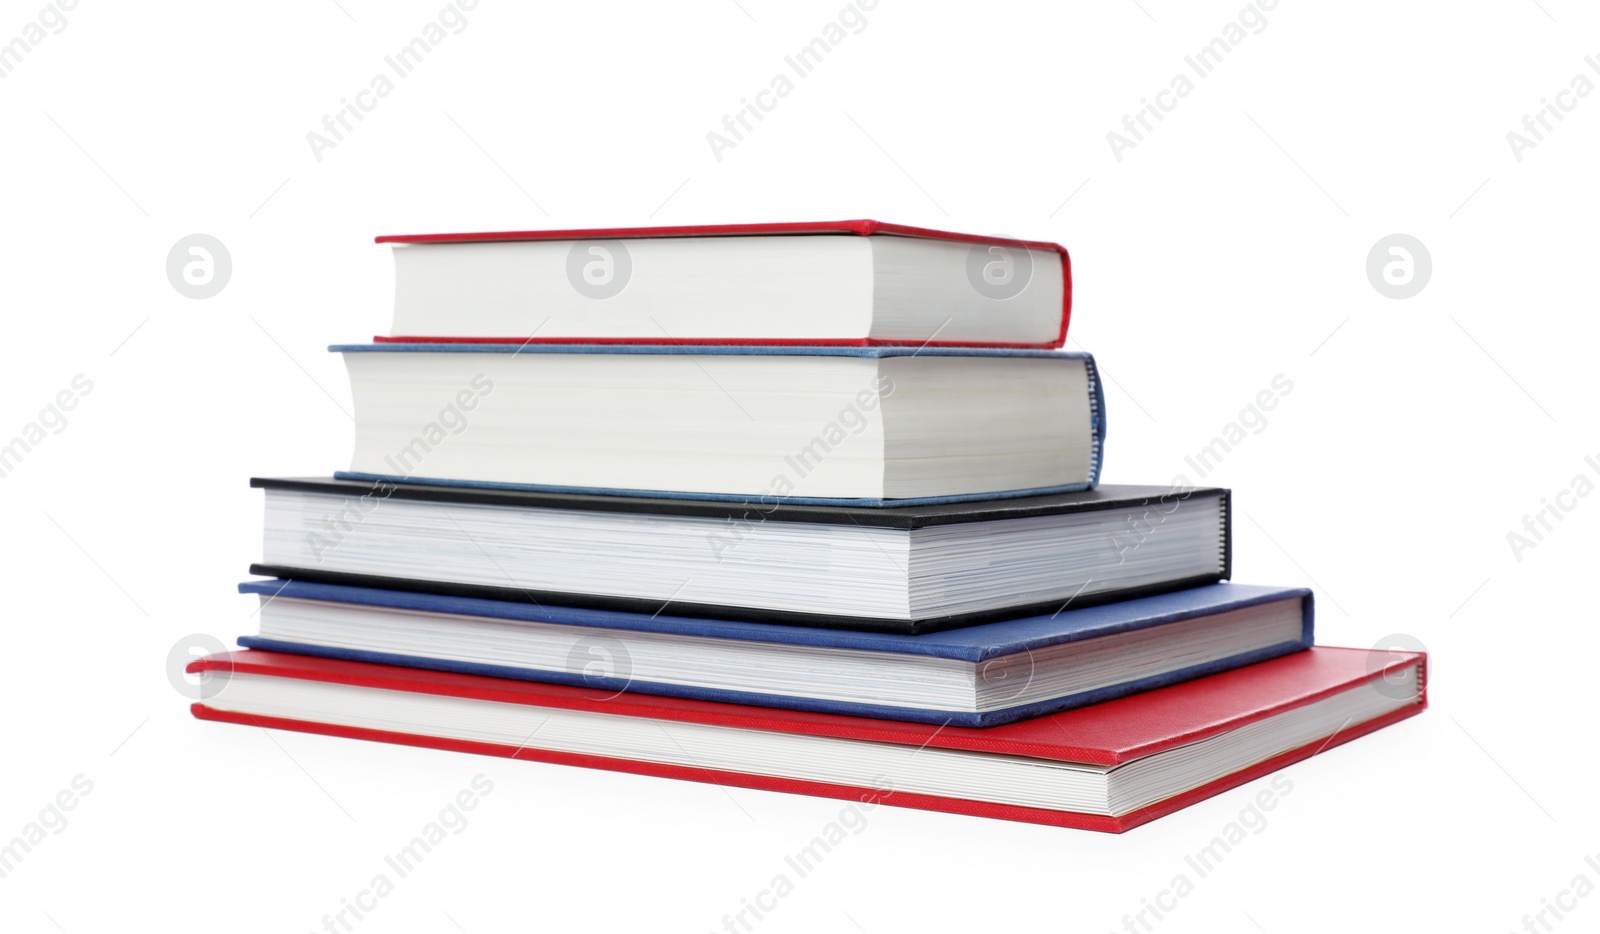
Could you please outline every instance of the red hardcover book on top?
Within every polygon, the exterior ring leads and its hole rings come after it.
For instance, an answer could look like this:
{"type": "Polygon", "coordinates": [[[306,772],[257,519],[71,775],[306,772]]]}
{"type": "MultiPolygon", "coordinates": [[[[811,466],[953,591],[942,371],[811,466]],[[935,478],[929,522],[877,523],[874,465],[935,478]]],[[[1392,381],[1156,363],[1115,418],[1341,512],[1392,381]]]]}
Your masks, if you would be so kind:
{"type": "Polygon", "coordinates": [[[190,672],[213,672],[226,679],[213,696],[191,708],[198,718],[362,739],[1109,832],[1124,831],[1411,716],[1426,707],[1426,656],[1320,647],[1247,667],[1055,715],[984,729],[949,727],[633,694],[255,651],[216,655],[190,664],[190,672]]]}
{"type": "Polygon", "coordinates": [[[396,271],[395,309],[391,333],[378,341],[704,344],[879,345],[1051,348],[1064,344],[1071,308],[1071,269],[1067,250],[1055,243],[963,234],[863,220],[818,222],[382,236],[376,241],[393,245],[396,271]]]}

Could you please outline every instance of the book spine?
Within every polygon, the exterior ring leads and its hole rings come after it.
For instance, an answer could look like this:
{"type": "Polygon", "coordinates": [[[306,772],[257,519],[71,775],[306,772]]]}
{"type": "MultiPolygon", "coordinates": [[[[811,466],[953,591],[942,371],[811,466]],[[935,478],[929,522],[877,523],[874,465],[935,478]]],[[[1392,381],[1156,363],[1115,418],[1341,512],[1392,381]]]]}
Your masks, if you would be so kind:
{"type": "Polygon", "coordinates": [[[1091,463],[1088,488],[1093,489],[1098,486],[1103,462],[1105,440],[1107,428],[1105,398],[1102,384],[1095,360],[1092,355],[1085,354],[1084,359],[1088,382],[1092,445],[1091,463]]]}

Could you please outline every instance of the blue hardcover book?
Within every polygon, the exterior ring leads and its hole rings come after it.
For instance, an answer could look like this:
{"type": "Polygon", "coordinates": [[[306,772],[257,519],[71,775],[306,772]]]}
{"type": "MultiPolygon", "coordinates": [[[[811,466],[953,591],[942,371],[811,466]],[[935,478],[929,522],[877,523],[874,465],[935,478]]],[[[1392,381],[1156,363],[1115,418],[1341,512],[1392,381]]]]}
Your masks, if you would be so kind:
{"type": "Polygon", "coordinates": [[[1084,490],[1098,483],[1105,432],[1104,396],[1092,356],[1084,353],[1019,349],[648,344],[384,343],[330,347],[344,356],[354,395],[356,440],[350,469],[339,478],[582,494],[665,496],[828,505],[930,504],[1084,490]]]}
{"type": "Polygon", "coordinates": [[[241,583],[240,592],[261,596],[261,634],[238,639],[248,648],[592,688],[610,694],[632,692],[905,721],[973,727],[994,726],[1121,697],[1310,648],[1313,640],[1313,599],[1309,589],[1217,584],[1148,597],[929,634],[907,635],[639,614],[280,580],[241,583]]]}

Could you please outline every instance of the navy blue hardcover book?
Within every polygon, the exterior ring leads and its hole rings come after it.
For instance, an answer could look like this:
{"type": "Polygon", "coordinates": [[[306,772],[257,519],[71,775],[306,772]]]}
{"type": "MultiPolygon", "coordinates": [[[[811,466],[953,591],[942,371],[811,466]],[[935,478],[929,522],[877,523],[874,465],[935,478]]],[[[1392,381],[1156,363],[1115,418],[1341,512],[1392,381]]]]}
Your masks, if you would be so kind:
{"type": "Polygon", "coordinates": [[[280,580],[241,583],[240,592],[261,596],[261,634],[237,640],[248,648],[504,678],[581,686],[610,694],[633,692],[863,717],[985,728],[1105,701],[1307,649],[1313,643],[1313,599],[1309,589],[1222,584],[916,636],[713,619],[685,618],[280,580]]]}

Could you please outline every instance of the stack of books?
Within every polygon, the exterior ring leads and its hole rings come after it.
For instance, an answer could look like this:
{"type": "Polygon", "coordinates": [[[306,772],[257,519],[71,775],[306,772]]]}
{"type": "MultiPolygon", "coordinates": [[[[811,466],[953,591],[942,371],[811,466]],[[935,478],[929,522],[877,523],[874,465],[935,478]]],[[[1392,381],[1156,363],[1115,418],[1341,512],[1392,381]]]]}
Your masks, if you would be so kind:
{"type": "Polygon", "coordinates": [[[1093,357],[1062,351],[1071,305],[1071,266],[1061,246],[857,222],[394,237],[397,297],[391,337],[340,347],[352,381],[357,435],[351,467],[328,478],[265,479],[265,554],[240,591],[260,598],[260,632],[190,670],[226,674],[226,686],[192,709],[204,719],[1113,832],[1125,830],[1422,711],[1426,703],[1424,656],[1314,646],[1310,590],[1232,584],[1229,490],[1099,484],[1107,415],[1093,357]]]}

